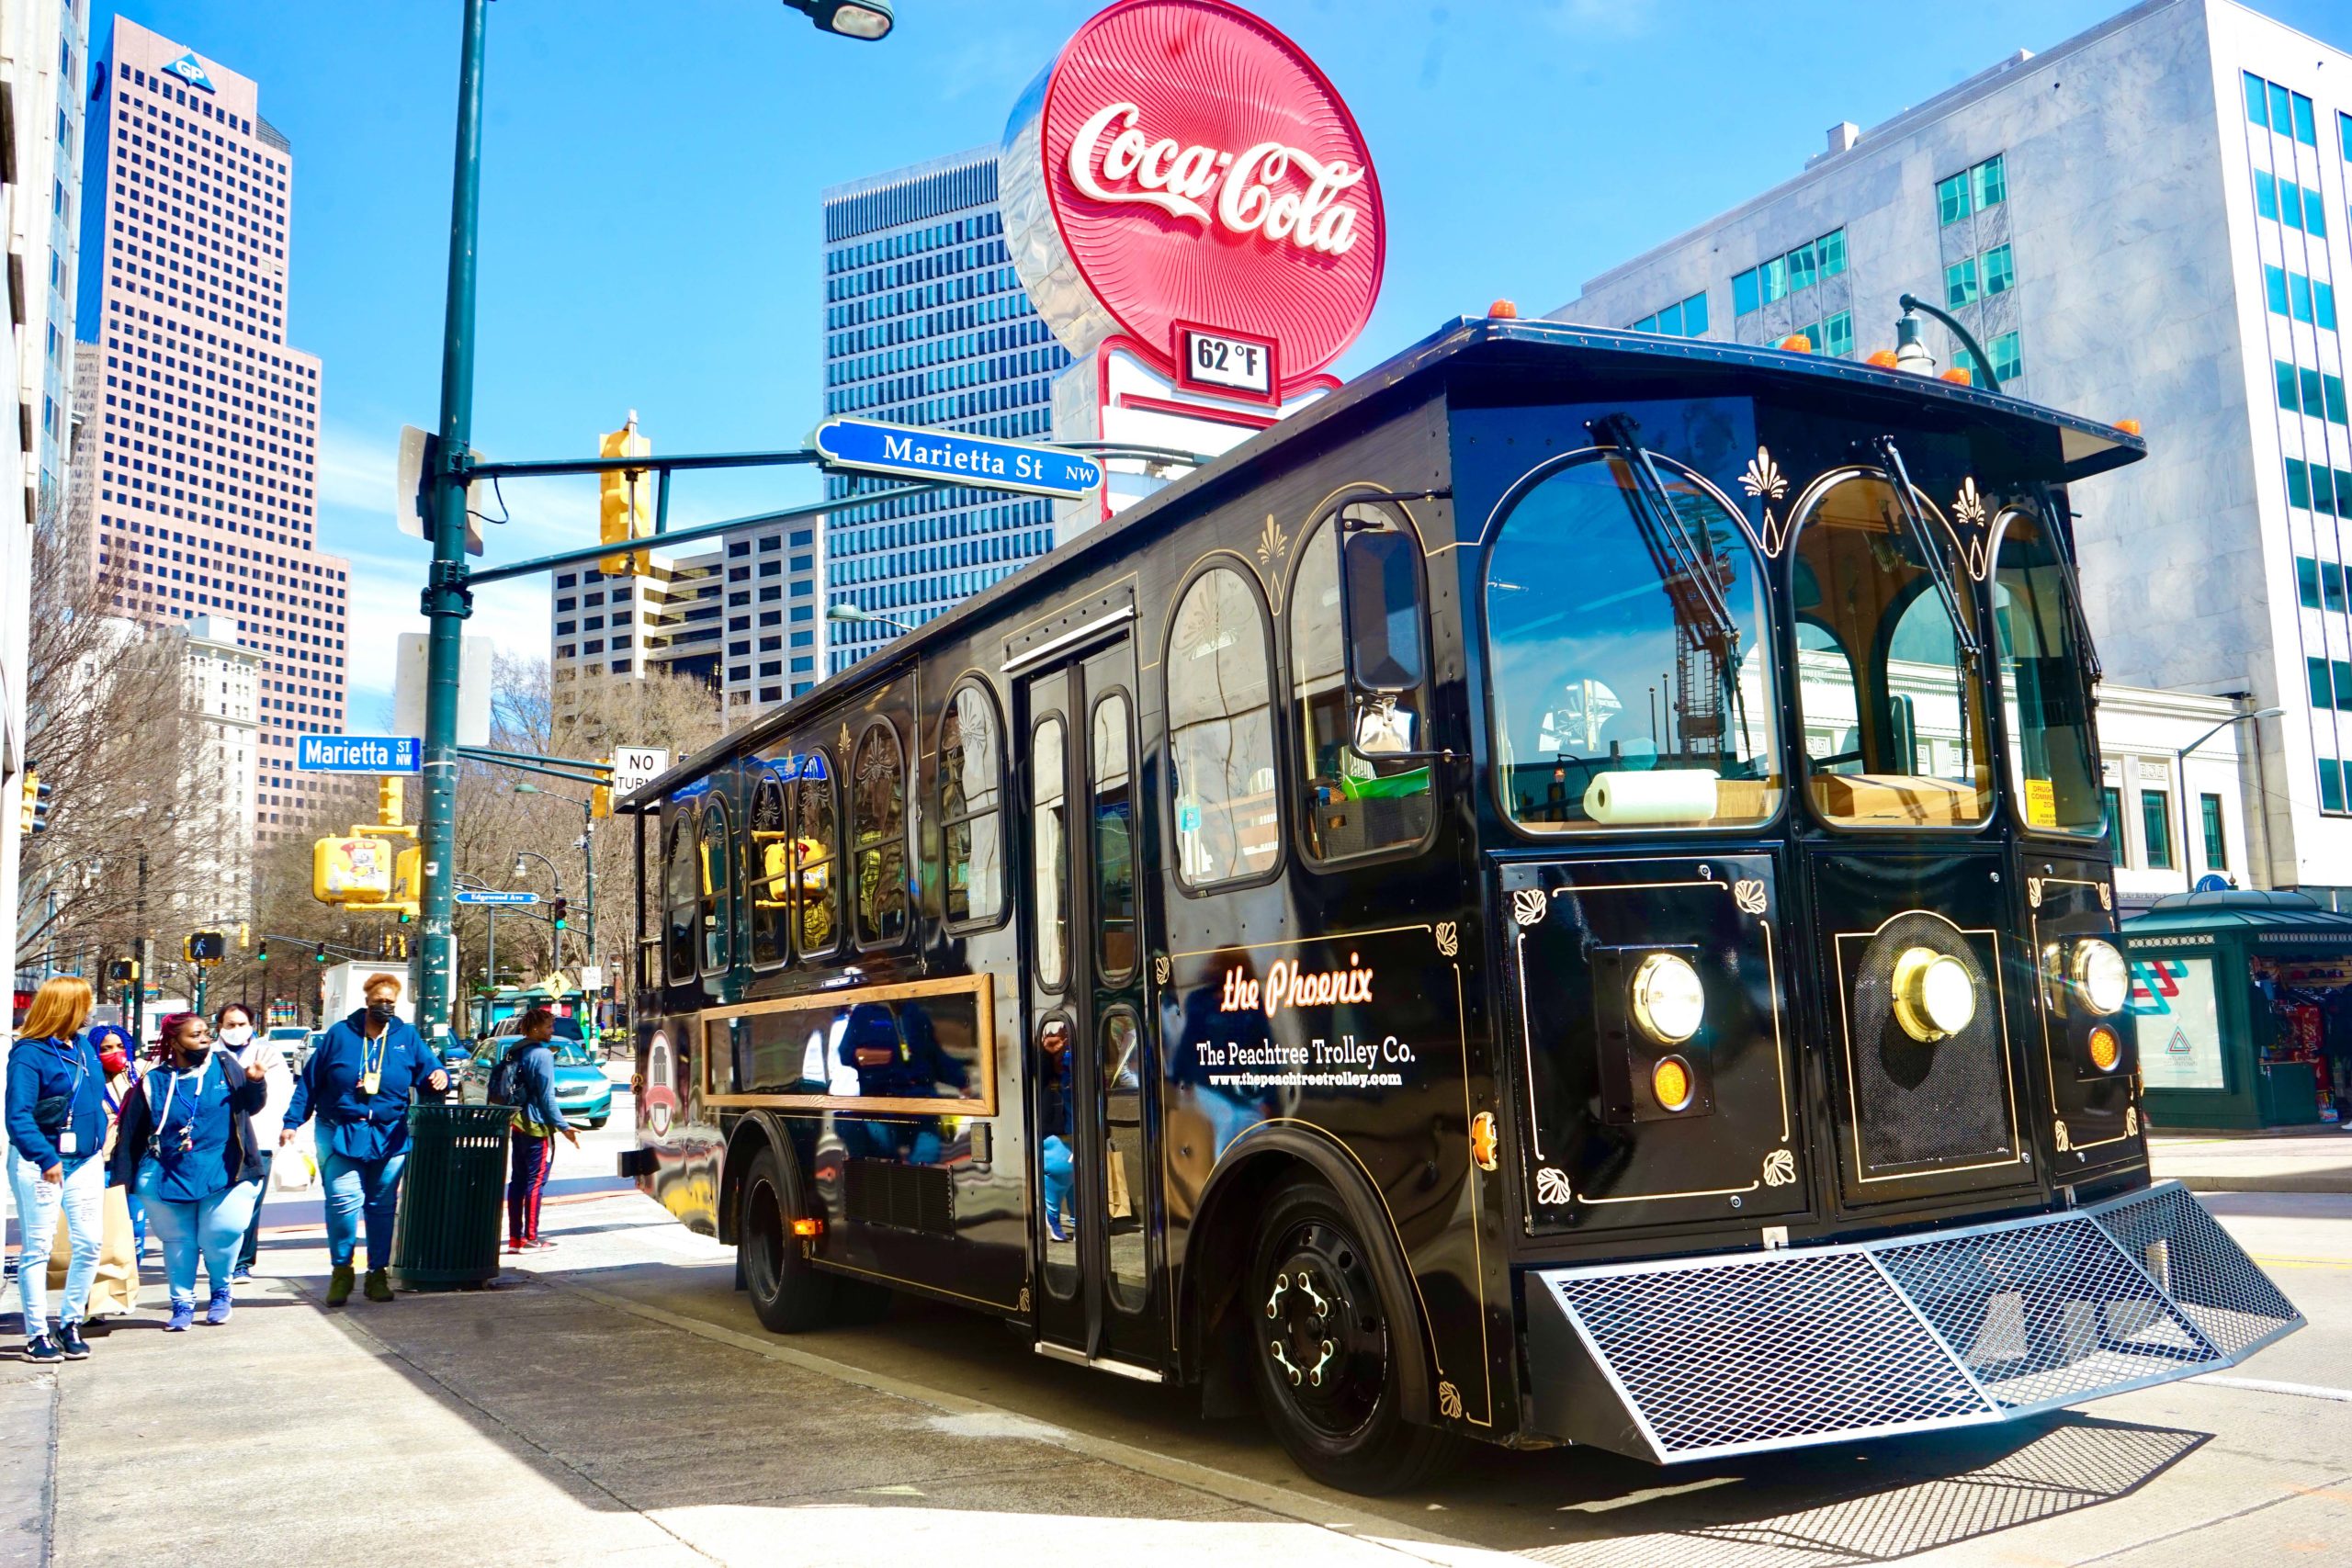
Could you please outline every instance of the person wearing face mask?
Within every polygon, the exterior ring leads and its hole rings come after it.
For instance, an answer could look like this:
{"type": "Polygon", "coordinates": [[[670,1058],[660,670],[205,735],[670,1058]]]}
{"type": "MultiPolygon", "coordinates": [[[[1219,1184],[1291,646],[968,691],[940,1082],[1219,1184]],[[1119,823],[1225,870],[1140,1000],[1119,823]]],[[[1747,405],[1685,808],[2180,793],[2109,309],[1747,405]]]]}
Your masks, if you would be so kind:
{"type": "Polygon", "coordinates": [[[354,1286],[353,1260],[361,1218],[365,1215],[368,1259],[365,1292],[370,1302],[392,1300],[388,1273],[401,1177],[408,1154],[407,1112],[420,1090],[437,1098],[448,1089],[448,1076],[414,1028],[396,1014],[401,982],[390,974],[369,976],[362,989],[368,1004],[331,1028],[297,1077],[278,1140],[283,1146],[315,1111],[319,1119],[315,1145],[324,1192],[332,1272],[326,1297],[330,1308],[345,1305],[354,1286]]]}
{"type": "MultiPolygon", "coordinates": [[[[137,1234],[126,1189],[108,1187],[105,1190],[100,1254],[83,1321],[85,1329],[136,1310],[139,1284],[137,1234]]],[[[110,1163],[121,1103],[137,1079],[130,1069],[135,1049],[127,1031],[116,1024],[103,1023],[91,1026],[87,1035],[106,1074],[105,1092],[107,1132],[100,1165],[110,1163]]],[[[62,1292],[71,1274],[70,1227],[61,1225],[49,1261],[49,1289],[62,1292]]]]}
{"type": "Polygon", "coordinates": [[[211,1286],[205,1321],[212,1325],[227,1322],[232,1304],[232,1268],[258,1187],[259,1153],[250,1119],[267,1098],[264,1069],[258,1062],[240,1070],[226,1053],[215,1053],[210,1028],[199,1013],[175,1013],[162,1021],[161,1039],[171,1058],[147,1073],[123,1103],[109,1181],[139,1190],[163,1247],[171,1304],[166,1331],[185,1331],[194,1320],[194,1294],[199,1256],[211,1286]]]}
{"type": "Polygon", "coordinates": [[[263,1204],[266,1200],[284,1112],[293,1089],[293,1076],[281,1046],[257,1032],[248,1010],[241,1003],[230,1002],[215,1011],[215,1035],[221,1048],[232,1056],[236,1069],[243,1072],[257,1063],[262,1066],[268,1096],[263,1107],[252,1115],[254,1137],[259,1152],[260,1171],[250,1219],[238,1253],[232,1278],[234,1282],[249,1281],[257,1258],[263,1204]]]}
{"type": "Polygon", "coordinates": [[[6,1059],[5,1125],[9,1150],[6,1160],[19,1224],[17,1282],[23,1320],[26,1360],[40,1363],[83,1359],[90,1352],[80,1332],[100,1257],[105,1184],[102,1149],[107,1128],[103,1065],[82,1030],[94,1003],[90,986],[78,977],[60,976],[46,981],[36,994],[6,1059]],[[47,1256],[62,1213],[70,1235],[70,1253],[58,1329],[51,1335],[47,1312],[47,1256]]]}

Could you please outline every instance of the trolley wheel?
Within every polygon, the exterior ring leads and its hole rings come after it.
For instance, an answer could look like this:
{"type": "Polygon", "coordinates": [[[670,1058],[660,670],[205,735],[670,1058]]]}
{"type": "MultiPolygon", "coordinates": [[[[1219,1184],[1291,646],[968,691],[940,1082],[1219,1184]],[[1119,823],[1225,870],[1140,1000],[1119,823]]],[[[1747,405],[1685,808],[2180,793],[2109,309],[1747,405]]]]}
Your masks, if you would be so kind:
{"type": "Polygon", "coordinates": [[[1302,1179],[1277,1190],[1264,1210],[1245,1298],[1241,1301],[1254,1380],[1269,1427],[1299,1467],[1315,1480],[1342,1490],[1375,1495],[1404,1489],[1430,1477],[1458,1450],[1458,1441],[1442,1429],[1411,1422],[1404,1413],[1400,1356],[1417,1353],[1413,1310],[1384,1285],[1338,1196],[1319,1181],[1302,1179]]]}
{"type": "Polygon", "coordinates": [[[743,1281],[762,1325],[773,1333],[788,1334],[804,1332],[824,1325],[832,1304],[836,1280],[813,1267],[789,1232],[790,1208],[778,1158],[771,1147],[757,1152],[745,1177],[738,1257],[743,1281]]]}

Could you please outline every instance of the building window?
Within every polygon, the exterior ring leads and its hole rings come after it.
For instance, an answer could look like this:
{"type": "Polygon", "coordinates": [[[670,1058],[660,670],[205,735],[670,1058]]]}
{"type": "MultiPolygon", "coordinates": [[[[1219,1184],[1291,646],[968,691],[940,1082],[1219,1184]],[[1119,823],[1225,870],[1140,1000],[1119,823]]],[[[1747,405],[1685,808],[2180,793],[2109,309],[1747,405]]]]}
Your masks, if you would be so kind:
{"type": "Polygon", "coordinates": [[[1707,297],[1703,291],[1668,307],[1657,313],[1634,322],[1630,330],[1685,337],[1698,337],[1704,334],[1709,325],[1707,297]]]}
{"type": "Polygon", "coordinates": [[[2328,812],[2342,812],[2345,808],[2345,793],[2342,763],[2334,759],[2323,757],[2317,759],[2322,809],[2328,812]]]}
{"type": "Polygon", "coordinates": [[[1246,878],[1273,868],[1281,843],[1270,696],[1269,640],[1264,614],[1255,592],[1238,571],[1221,565],[1204,572],[1186,592],[1176,612],[1165,664],[1179,876],[1196,889],[1246,878]]]}
{"type": "Polygon", "coordinates": [[[2204,852],[2204,863],[2209,870],[2226,873],[2227,869],[2223,832],[2222,800],[2218,795],[2203,794],[2199,798],[2204,852]]]}
{"type": "Polygon", "coordinates": [[[2148,869],[2169,870],[2174,865],[2170,834],[2171,821],[2168,793],[2161,790],[2143,789],[2140,792],[2143,834],[2148,869]]]}
{"type": "Polygon", "coordinates": [[[2023,375],[2019,334],[2016,330],[1996,336],[1986,349],[1992,359],[1995,376],[2004,386],[2023,375]]]}
{"type": "Polygon", "coordinates": [[[1765,305],[1842,273],[1846,268],[1847,253],[1845,231],[1841,227],[1733,277],[1735,316],[1748,314],[1765,305]]]}
{"type": "Polygon", "coordinates": [[[2109,786],[2102,789],[2102,818],[2104,830],[2109,837],[2115,862],[2119,866],[2128,866],[2130,863],[2128,841],[2120,830],[2122,817],[2121,792],[2118,787],[2109,786]]]}
{"type": "Polygon", "coordinates": [[[1809,323],[1798,329],[1798,335],[1804,336],[1816,353],[1841,357],[1851,357],[1854,344],[1850,311],[1841,311],[1821,321],[1809,323]]]}
{"type": "Polygon", "coordinates": [[[2004,244],[1985,253],[1982,259],[1983,292],[1988,298],[2007,291],[2015,285],[2015,273],[2011,245],[2004,244]]]}
{"type": "Polygon", "coordinates": [[[1976,258],[1972,256],[1949,265],[1945,270],[1946,309],[1957,310],[1973,303],[1978,297],[1979,286],[1976,258]]]}

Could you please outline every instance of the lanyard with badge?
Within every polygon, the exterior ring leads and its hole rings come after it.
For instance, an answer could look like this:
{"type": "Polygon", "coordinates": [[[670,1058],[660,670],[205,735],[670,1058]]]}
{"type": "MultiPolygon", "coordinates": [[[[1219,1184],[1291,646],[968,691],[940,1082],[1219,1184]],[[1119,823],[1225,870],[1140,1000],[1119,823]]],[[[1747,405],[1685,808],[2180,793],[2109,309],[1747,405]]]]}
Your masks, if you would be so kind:
{"type": "Polygon", "coordinates": [[[79,1093],[87,1068],[78,1041],[69,1038],[51,1041],[74,1068],[74,1080],[67,1093],[67,1121],[55,1140],[60,1156],[71,1156],[78,1154],[78,1136],[72,1123],[72,1109],[78,1101],[79,1093]]]}
{"type": "MultiPolygon", "coordinates": [[[[211,1064],[209,1060],[205,1066],[198,1068],[193,1075],[197,1080],[192,1090],[195,1100],[178,1132],[177,1153],[185,1154],[192,1151],[194,1129],[201,1114],[208,1071],[211,1064]]],[[[163,1104],[156,1113],[154,1130],[150,1145],[151,1153],[157,1152],[167,1130],[170,1112],[175,1100],[177,1084],[185,1075],[175,1070],[165,1069],[166,1082],[163,1104]]]]}
{"type": "Polygon", "coordinates": [[[356,1091],[363,1098],[372,1098],[380,1090],[384,1065],[389,1047],[390,1031],[388,1026],[382,1035],[371,1043],[363,1033],[361,1040],[362,1053],[362,1069],[356,1091]]]}

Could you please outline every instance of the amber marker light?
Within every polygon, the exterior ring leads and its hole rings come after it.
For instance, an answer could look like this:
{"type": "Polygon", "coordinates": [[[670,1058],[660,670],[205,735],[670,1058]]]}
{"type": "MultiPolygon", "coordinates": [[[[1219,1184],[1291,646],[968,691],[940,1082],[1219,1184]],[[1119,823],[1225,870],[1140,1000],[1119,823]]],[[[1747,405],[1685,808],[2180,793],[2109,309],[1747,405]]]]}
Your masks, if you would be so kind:
{"type": "Polygon", "coordinates": [[[1693,1078],[1688,1064],[1681,1057],[1669,1055],[1657,1061],[1652,1070],[1652,1089],[1657,1103],[1668,1111],[1679,1111],[1690,1105],[1693,1096],[1693,1078]]]}
{"type": "Polygon", "coordinates": [[[1808,354],[1813,352],[1813,344],[1809,335],[1803,333],[1794,333],[1784,338],[1779,345],[1784,351],[1808,354]]]}
{"type": "Polygon", "coordinates": [[[2141,422],[2136,419],[2123,419],[2116,422],[2114,427],[2120,431],[2130,435],[2138,436],[2143,433],[2141,422]]]}
{"type": "Polygon", "coordinates": [[[1964,386],[1973,385],[1973,374],[1968,368],[1956,367],[1947,369],[1940,373],[1939,378],[1950,383],[1964,386]]]}
{"type": "Polygon", "coordinates": [[[1882,349],[1871,353],[1867,356],[1866,363],[1874,367],[1892,369],[1899,368],[1899,362],[1895,351],[1889,349],[1882,349]]]}
{"type": "Polygon", "coordinates": [[[822,1222],[815,1218],[796,1218],[792,1223],[792,1232],[797,1237],[810,1238],[818,1236],[822,1230],[822,1222]]]}
{"type": "Polygon", "coordinates": [[[2104,1024],[2092,1028],[2087,1040],[2088,1054],[2093,1064],[2100,1072],[2112,1072],[2120,1061],[2120,1045],[2119,1037],[2112,1029],[2104,1024]]]}
{"type": "Polygon", "coordinates": [[[1519,311],[1515,302],[1506,299],[1499,299],[1493,301],[1488,308],[1487,314],[1490,319],[1498,319],[1507,320],[1519,318],[1519,311]]]}

